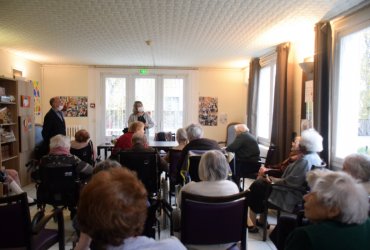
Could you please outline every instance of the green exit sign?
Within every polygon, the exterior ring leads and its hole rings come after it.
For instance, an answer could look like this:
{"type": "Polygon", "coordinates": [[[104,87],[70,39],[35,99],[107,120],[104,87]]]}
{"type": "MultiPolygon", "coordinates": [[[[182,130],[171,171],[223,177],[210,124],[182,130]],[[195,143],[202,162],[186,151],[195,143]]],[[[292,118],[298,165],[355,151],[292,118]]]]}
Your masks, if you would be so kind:
{"type": "Polygon", "coordinates": [[[146,69],[140,69],[139,72],[141,75],[147,75],[148,74],[148,70],[146,69]]]}

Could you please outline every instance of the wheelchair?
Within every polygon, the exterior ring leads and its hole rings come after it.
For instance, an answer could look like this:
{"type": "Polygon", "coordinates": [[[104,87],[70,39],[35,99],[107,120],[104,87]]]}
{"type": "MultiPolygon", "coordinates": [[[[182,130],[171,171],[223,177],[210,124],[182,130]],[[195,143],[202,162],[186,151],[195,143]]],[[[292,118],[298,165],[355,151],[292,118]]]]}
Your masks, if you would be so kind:
{"type": "Polygon", "coordinates": [[[76,172],[76,164],[65,164],[56,166],[51,164],[47,164],[42,166],[39,166],[37,171],[38,173],[33,175],[36,183],[36,203],[39,211],[45,212],[46,205],[50,205],[54,208],[68,208],[71,213],[71,220],[75,216],[76,212],[79,195],[82,184],[76,172]]]}

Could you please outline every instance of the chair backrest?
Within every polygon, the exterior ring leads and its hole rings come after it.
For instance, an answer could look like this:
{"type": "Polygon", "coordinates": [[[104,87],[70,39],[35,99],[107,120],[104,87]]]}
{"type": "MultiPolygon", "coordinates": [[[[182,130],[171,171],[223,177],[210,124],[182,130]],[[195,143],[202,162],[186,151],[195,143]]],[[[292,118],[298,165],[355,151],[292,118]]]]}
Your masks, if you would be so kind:
{"type": "Polygon", "coordinates": [[[153,194],[158,192],[159,187],[158,172],[158,156],[156,152],[141,152],[123,151],[118,152],[118,159],[121,165],[137,173],[138,178],[142,181],[146,188],[149,194],[153,194]]]}
{"type": "Polygon", "coordinates": [[[191,181],[199,182],[200,180],[198,171],[199,169],[199,163],[202,155],[208,151],[206,150],[190,150],[188,153],[188,172],[191,181]]]}
{"type": "Polygon", "coordinates": [[[170,149],[169,152],[169,174],[170,184],[174,184],[172,185],[178,184],[177,182],[177,178],[179,174],[180,169],[178,165],[179,160],[180,161],[182,153],[182,150],[170,149]]]}
{"type": "Polygon", "coordinates": [[[0,249],[5,249],[26,247],[27,249],[31,249],[31,225],[30,214],[27,199],[27,193],[22,193],[22,194],[0,198],[0,238],[1,236],[0,245],[0,249]]]}
{"type": "Polygon", "coordinates": [[[230,243],[241,241],[242,245],[242,249],[246,249],[246,240],[247,214],[248,210],[247,197],[249,191],[245,191],[234,195],[219,197],[209,197],[191,194],[186,192],[182,192],[181,200],[181,240],[183,244],[189,244],[204,245],[230,243]]]}
{"type": "Polygon", "coordinates": [[[234,126],[241,123],[235,122],[231,122],[233,123],[229,123],[227,126],[226,142],[226,146],[230,145],[235,139],[236,135],[235,129],[234,126]]]}
{"type": "Polygon", "coordinates": [[[76,165],[70,164],[60,165],[56,166],[52,164],[45,164],[40,166],[39,173],[40,171],[40,183],[37,189],[37,202],[40,204],[50,204],[56,206],[62,206],[75,207],[77,204],[79,196],[80,182],[77,175],[76,170],[76,165]]]}

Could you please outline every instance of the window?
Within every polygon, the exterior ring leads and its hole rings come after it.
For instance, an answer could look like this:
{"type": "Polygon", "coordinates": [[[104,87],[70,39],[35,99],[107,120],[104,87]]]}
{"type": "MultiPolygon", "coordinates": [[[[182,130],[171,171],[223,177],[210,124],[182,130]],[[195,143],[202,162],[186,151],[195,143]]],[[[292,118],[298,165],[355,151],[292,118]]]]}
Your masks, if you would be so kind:
{"type": "Polygon", "coordinates": [[[276,60],[275,55],[272,55],[261,59],[261,69],[259,75],[258,91],[257,114],[257,128],[256,132],[259,142],[266,145],[270,143],[271,130],[272,126],[273,109],[274,97],[275,77],[276,69],[276,60]]]}
{"type": "Polygon", "coordinates": [[[121,136],[123,128],[127,127],[127,121],[129,116],[132,112],[132,106],[135,100],[139,100],[143,102],[145,112],[149,112],[156,126],[149,130],[149,136],[153,138],[155,132],[163,131],[175,133],[178,128],[183,127],[184,115],[184,109],[183,105],[184,99],[184,85],[185,77],[157,76],[114,76],[104,75],[103,80],[105,92],[105,129],[104,134],[107,140],[114,136],[121,136]]]}
{"type": "Polygon", "coordinates": [[[176,132],[178,128],[183,127],[183,79],[164,79],[163,84],[163,131],[169,131],[176,132]]]}
{"type": "Polygon", "coordinates": [[[105,137],[117,136],[122,134],[122,129],[125,127],[124,124],[127,119],[126,106],[126,101],[125,103],[126,95],[126,78],[119,78],[107,77],[105,80],[105,101],[106,99],[105,106],[105,137]]]}
{"type": "Polygon", "coordinates": [[[332,131],[333,140],[332,143],[332,152],[334,164],[338,166],[345,156],[356,152],[370,154],[370,53],[370,23],[367,26],[353,30],[345,29],[338,33],[335,46],[336,51],[334,85],[333,105],[334,109],[332,131]]]}

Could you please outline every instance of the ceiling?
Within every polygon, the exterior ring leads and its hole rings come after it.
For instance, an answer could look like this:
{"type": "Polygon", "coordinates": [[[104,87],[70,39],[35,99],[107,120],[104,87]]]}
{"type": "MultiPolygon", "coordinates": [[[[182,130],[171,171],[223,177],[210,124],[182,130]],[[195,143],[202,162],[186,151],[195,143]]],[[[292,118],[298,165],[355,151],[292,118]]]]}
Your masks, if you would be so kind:
{"type": "Polygon", "coordinates": [[[67,0],[0,0],[0,47],[11,52],[42,64],[133,66],[196,67],[241,68],[246,66],[249,58],[260,55],[273,46],[282,42],[291,41],[301,38],[312,40],[313,36],[305,37],[306,33],[313,34],[314,24],[320,20],[331,18],[350,8],[368,0],[81,0],[77,1],[67,0]],[[149,45],[144,41],[150,41],[149,45]]]}

